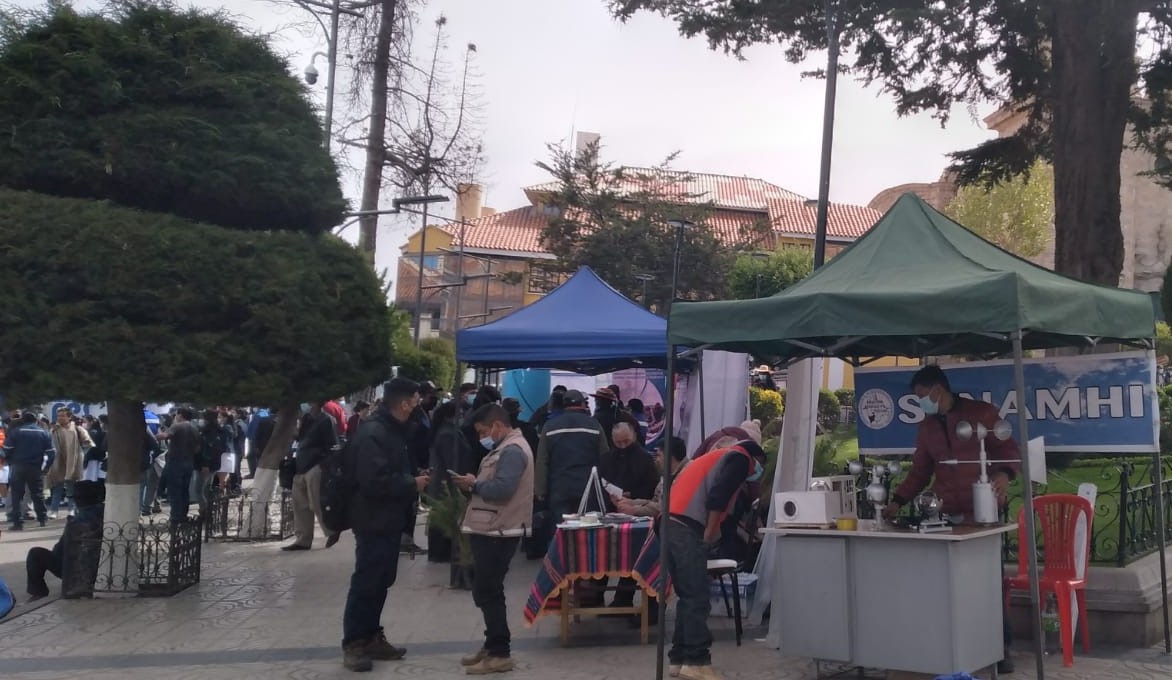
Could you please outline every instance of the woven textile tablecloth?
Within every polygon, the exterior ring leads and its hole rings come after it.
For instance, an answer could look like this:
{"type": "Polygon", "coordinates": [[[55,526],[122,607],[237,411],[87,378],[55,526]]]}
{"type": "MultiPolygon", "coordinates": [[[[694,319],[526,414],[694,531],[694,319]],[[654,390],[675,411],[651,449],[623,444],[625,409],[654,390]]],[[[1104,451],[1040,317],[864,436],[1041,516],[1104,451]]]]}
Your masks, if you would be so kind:
{"type": "Polygon", "coordinates": [[[655,596],[661,584],[660,543],[649,522],[637,522],[557,530],[530,591],[524,611],[526,624],[530,625],[542,616],[558,608],[545,609],[550,600],[556,598],[576,580],[609,577],[632,577],[648,596],[655,596]]]}

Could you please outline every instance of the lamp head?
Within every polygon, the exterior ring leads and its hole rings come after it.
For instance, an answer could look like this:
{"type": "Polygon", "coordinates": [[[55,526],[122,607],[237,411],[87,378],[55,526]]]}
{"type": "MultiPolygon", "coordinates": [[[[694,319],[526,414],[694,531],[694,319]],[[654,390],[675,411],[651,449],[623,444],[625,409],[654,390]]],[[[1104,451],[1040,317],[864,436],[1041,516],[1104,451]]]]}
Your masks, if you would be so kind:
{"type": "Polygon", "coordinates": [[[314,85],[317,81],[319,76],[319,72],[311,62],[304,70],[304,78],[307,84],[314,85]]]}

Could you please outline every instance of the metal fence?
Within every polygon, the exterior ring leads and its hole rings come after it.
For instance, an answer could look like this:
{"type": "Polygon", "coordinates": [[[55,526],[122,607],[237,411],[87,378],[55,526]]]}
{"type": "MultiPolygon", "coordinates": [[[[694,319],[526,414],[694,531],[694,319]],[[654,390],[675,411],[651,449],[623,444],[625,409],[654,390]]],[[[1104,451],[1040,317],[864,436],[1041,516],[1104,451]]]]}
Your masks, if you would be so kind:
{"type": "Polygon", "coordinates": [[[96,593],[126,593],[144,596],[171,596],[199,582],[202,553],[202,520],[197,517],[178,522],[145,520],[120,524],[108,522],[100,526],[78,522],[68,523],[62,540],[62,593],[65,598],[91,597],[96,593]]]}
{"type": "Polygon", "coordinates": [[[287,539],[293,535],[293,505],[291,491],[281,488],[278,494],[262,500],[255,496],[251,488],[241,492],[225,493],[214,491],[208,502],[208,514],[205,540],[236,541],[277,541],[287,539]]]}
{"type": "MultiPolygon", "coordinates": [[[[1153,462],[1150,458],[1122,457],[1080,462],[1066,470],[1050,470],[1050,484],[1040,487],[1035,496],[1047,493],[1076,493],[1079,483],[1092,482],[1098,489],[1094,508],[1091,548],[1091,562],[1099,565],[1123,566],[1157,550],[1159,546],[1157,527],[1156,486],[1152,480],[1153,462]]],[[[1166,527],[1172,525],[1172,469],[1165,460],[1162,488],[1166,527]]],[[[1006,534],[1003,546],[1003,560],[1016,563],[1018,552],[1017,534],[1006,534]]],[[[1022,500],[1019,493],[1010,495],[1008,509],[1003,516],[1008,521],[1016,521],[1022,500]]],[[[1166,544],[1172,543],[1172,531],[1165,538],[1166,544]]]]}

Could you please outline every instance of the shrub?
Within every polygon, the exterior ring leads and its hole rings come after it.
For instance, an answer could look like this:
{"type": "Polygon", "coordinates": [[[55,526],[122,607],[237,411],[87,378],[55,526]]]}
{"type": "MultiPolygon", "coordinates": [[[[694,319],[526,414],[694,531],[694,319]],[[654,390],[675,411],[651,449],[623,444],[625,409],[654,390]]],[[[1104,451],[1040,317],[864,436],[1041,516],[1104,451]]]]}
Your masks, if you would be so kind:
{"type": "Polygon", "coordinates": [[[855,392],[853,389],[845,388],[841,388],[834,391],[834,395],[838,398],[841,406],[849,406],[853,407],[855,403],[855,392]]]}
{"type": "Polygon", "coordinates": [[[836,426],[841,418],[841,404],[836,394],[823,388],[819,393],[817,413],[818,413],[818,422],[824,426],[836,426]]]}
{"type": "Polygon", "coordinates": [[[781,416],[784,407],[781,395],[775,391],[754,387],[750,387],[750,412],[751,418],[759,420],[762,424],[770,424],[781,416]]]}

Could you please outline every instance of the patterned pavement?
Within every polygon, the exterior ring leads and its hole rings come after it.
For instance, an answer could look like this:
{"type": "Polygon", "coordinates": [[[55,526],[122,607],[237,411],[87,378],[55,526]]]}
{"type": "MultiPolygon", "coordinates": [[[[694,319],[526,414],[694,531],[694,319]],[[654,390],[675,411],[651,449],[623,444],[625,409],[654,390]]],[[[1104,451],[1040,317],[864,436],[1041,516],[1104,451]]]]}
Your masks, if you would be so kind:
{"type": "MultiPolygon", "coordinates": [[[[279,544],[211,544],[205,547],[202,583],[171,599],[52,600],[36,608],[23,607],[0,623],[0,677],[9,680],[125,680],[165,678],[179,680],[310,680],[354,677],[341,668],[339,644],[341,608],[352,563],[352,542],[346,537],[335,549],[283,554],[279,544]]],[[[377,663],[372,677],[413,677],[440,680],[464,677],[457,659],[478,645],[482,627],[469,592],[447,589],[447,566],[404,558],[383,619],[390,639],[409,648],[404,661],[377,663]]],[[[517,679],[616,680],[654,678],[655,647],[638,645],[638,633],[617,620],[587,620],[572,627],[570,647],[559,646],[557,618],[542,619],[532,628],[522,627],[521,607],[539,563],[517,558],[509,575],[508,592],[518,670],[509,676],[517,679]]],[[[743,647],[734,646],[731,622],[715,615],[711,620],[717,640],[712,652],[718,668],[731,680],[803,680],[817,677],[812,662],[785,658],[756,640],[764,631],[749,629],[743,647]]],[[[1078,657],[1072,669],[1062,669],[1060,659],[1048,660],[1046,677],[1061,680],[1172,678],[1172,659],[1154,650],[1134,650],[1125,653],[1097,651],[1095,657],[1078,657]]],[[[0,571],[20,595],[24,582],[11,579],[34,536],[6,534],[0,540],[0,571]]],[[[1032,656],[1017,653],[1019,671],[1011,678],[1034,678],[1032,656]]],[[[54,532],[45,532],[36,542],[52,540],[54,532]]]]}

